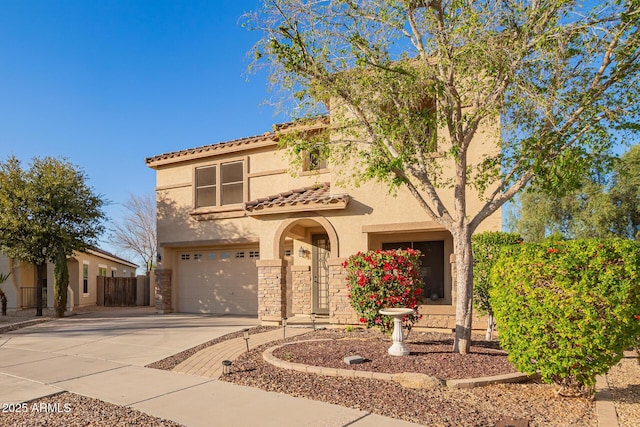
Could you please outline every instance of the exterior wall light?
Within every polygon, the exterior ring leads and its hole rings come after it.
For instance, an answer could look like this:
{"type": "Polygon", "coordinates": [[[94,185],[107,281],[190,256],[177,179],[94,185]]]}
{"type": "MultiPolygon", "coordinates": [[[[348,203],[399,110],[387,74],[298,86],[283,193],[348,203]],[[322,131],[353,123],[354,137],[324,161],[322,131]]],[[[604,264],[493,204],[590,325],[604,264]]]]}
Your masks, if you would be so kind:
{"type": "Polygon", "coordinates": [[[303,258],[308,258],[309,256],[309,251],[304,249],[301,245],[298,251],[298,257],[303,258]]]}

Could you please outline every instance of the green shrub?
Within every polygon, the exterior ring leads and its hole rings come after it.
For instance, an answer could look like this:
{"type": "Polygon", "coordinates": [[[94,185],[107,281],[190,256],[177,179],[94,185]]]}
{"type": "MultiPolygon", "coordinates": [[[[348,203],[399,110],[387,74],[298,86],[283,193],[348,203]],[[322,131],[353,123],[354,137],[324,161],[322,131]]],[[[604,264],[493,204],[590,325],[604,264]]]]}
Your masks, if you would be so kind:
{"type": "Polygon", "coordinates": [[[509,353],[509,359],[518,370],[527,373],[539,372],[544,381],[558,383],[561,394],[592,392],[596,375],[605,373],[622,358],[625,348],[632,346],[640,331],[640,242],[613,239],[609,240],[588,240],[511,246],[505,249],[489,276],[494,284],[490,292],[490,301],[498,324],[501,345],[509,353]]]}
{"type": "Polygon", "coordinates": [[[415,313],[404,317],[403,324],[410,330],[415,323],[421,317],[418,313],[418,299],[422,291],[422,283],[419,273],[420,268],[419,251],[411,249],[404,250],[374,250],[363,253],[359,252],[346,260],[343,265],[347,270],[347,284],[349,291],[350,304],[360,316],[359,322],[366,324],[367,328],[376,327],[386,334],[393,330],[393,320],[388,316],[379,315],[379,309],[395,307],[406,307],[415,309],[415,313]]]}
{"type": "Polygon", "coordinates": [[[520,235],[511,233],[495,232],[485,232],[472,236],[472,246],[474,263],[473,265],[474,289],[473,293],[474,297],[474,306],[480,314],[491,316],[493,315],[489,297],[489,291],[491,287],[490,273],[492,268],[498,259],[502,248],[507,245],[520,244],[523,240],[520,235]]]}

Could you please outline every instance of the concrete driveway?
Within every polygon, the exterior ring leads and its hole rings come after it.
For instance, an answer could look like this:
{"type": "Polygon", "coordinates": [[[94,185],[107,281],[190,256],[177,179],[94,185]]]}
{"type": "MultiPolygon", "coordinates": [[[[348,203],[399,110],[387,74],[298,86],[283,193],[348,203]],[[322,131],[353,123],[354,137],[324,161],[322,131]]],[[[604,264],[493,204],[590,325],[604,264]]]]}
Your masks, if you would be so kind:
{"type": "Polygon", "coordinates": [[[256,318],[231,316],[214,317],[182,314],[158,315],[150,307],[95,313],[61,319],[0,335],[0,403],[18,403],[64,391],[69,391],[119,405],[125,405],[149,414],[191,426],[211,426],[214,419],[218,425],[253,426],[257,425],[278,427],[285,426],[408,426],[412,424],[334,405],[272,393],[197,376],[144,368],[148,364],[223,335],[259,324],[256,318]]]}

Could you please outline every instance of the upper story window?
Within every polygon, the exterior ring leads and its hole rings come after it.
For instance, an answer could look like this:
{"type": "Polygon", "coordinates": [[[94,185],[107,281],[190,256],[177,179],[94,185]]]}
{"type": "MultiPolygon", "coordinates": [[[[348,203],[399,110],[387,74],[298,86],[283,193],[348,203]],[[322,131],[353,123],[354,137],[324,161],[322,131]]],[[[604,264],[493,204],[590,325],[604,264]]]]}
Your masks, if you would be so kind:
{"type": "Polygon", "coordinates": [[[89,269],[89,265],[85,263],[83,263],[83,292],[84,294],[88,294],[89,290],[88,289],[88,283],[89,269]]]}
{"type": "Polygon", "coordinates": [[[242,203],[244,200],[244,190],[245,182],[244,161],[235,161],[196,168],[195,176],[196,198],[195,208],[222,206],[242,203]]]}
{"type": "Polygon", "coordinates": [[[326,159],[322,154],[320,146],[315,146],[309,150],[306,154],[304,161],[303,167],[304,171],[316,171],[327,168],[327,163],[326,159]]]}

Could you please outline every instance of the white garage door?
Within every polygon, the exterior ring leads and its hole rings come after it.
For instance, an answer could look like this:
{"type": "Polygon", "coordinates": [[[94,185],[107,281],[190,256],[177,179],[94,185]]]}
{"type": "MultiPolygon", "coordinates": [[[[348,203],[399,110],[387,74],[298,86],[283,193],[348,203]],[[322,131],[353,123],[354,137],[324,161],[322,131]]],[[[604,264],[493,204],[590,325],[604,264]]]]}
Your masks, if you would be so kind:
{"type": "Polygon", "coordinates": [[[257,315],[258,308],[257,287],[258,278],[256,262],[259,257],[258,246],[254,247],[227,249],[211,249],[180,252],[178,256],[179,269],[178,276],[178,311],[190,313],[237,314],[257,315]]]}

